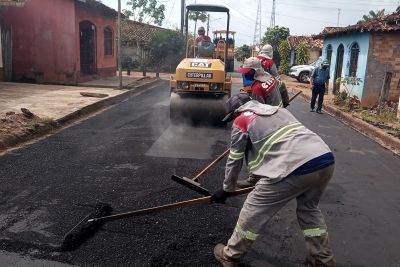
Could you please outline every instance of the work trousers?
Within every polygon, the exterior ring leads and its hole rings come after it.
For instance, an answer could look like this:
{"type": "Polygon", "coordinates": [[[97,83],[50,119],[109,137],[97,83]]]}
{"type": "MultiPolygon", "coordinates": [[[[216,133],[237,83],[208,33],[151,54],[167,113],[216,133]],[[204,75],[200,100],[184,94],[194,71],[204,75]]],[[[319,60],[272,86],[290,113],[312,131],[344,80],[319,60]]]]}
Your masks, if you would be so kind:
{"type": "Polygon", "coordinates": [[[290,175],[279,182],[272,184],[267,184],[264,177],[257,182],[255,189],[248,196],[241,211],[234,231],[226,246],[224,248],[224,253],[226,257],[234,259],[240,259],[247,251],[259,235],[260,231],[275,214],[292,199],[296,198],[297,202],[297,217],[300,227],[303,231],[308,252],[307,261],[310,266],[335,266],[334,256],[330,246],[326,224],[318,205],[320,198],[333,174],[334,168],[334,164],[312,173],[298,176],[296,175],[290,175]]]}
{"type": "Polygon", "coordinates": [[[311,109],[314,109],[315,107],[316,98],[318,97],[318,103],[317,110],[320,111],[322,110],[322,106],[324,98],[325,90],[325,84],[321,85],[317,85],[315,84],[313,85],[311,101],[310,105],[311,109]]]}

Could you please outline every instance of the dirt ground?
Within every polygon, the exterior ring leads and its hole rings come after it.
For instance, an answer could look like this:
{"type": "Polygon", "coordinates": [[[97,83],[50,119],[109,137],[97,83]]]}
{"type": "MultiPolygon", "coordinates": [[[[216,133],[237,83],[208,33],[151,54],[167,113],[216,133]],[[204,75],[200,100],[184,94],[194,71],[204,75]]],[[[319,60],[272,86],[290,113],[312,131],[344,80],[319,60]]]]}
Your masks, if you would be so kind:
{"type": "MultiPolygon", "coordinates": [[[[87,87],[65,86],[31,84],[3,83],[1,99],[2,105],[0,109],[0,151],[13,147],[21,143],[38,137],[58,127],[57,121],[65,116],[105,98],[103,97],[90,97],[82,96],[83,91],[89,94],[100,95],[102,94],[107,97],[114,97],[126,91],[112,88],[93,88],[87,87]],[[33,115],[23,114],[21,107],[28,108],[33,115]]],[[[129,85],[135,90],[139,87],[147,83],[155,82],[159,78],[151,77],[147,77],[139,79],[132,77],[133,82],[129,85]]]]}
{"type": "Polygon", "coordinates": [[[23,113],[8,112],[5,114],[0,114],[0,150],[10,146],[19,141],[23,141],[45,130],[47,130],[53,127],[56,127],[56,124],[53,120],[45,118],[41,118],[35,115],[30,117],[23,114],[23,113]]]}

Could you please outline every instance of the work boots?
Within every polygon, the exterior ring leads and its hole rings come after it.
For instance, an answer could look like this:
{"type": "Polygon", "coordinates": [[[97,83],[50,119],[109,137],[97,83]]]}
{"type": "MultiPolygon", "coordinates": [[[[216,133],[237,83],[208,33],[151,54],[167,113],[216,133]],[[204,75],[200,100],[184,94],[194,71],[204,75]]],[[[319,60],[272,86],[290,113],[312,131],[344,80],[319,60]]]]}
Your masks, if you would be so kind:
{"type": "Polygon", "coordinates": [[[214,255],[216,259],[220,262],[223,267],[238,267],[239,265],[239,261],[232,259],[228,258],[225,254],[224,256],[224,247],[226,246],[220,243],[216,245],[214,249],[214,255]]]}

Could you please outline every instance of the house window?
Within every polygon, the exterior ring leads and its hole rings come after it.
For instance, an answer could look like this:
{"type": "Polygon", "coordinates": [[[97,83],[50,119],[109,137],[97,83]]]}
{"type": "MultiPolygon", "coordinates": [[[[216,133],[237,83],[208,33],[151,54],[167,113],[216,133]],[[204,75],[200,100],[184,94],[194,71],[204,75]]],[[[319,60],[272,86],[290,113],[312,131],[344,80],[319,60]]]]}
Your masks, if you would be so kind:
{"type": "Polygon", "coordinates": [[[354,43],[351,48],[350,62],[349,75],[351,77],[356,77],[357,70],[358,60],[360,49],[358,44],[356,43],[354,43]]]}
{"type": "Polygon", "coordinates": [[[332,51],[332,45],[329,44],[327,47],[327,51],[326,49],[327,53],[326,58],[331,66],[332,51]]]}
{"type": "Polygon", "coordinates": [[[106,27],[104,30],[104,55],[113,55],[113,33],[111,28],[110,27],[106,27]]]}

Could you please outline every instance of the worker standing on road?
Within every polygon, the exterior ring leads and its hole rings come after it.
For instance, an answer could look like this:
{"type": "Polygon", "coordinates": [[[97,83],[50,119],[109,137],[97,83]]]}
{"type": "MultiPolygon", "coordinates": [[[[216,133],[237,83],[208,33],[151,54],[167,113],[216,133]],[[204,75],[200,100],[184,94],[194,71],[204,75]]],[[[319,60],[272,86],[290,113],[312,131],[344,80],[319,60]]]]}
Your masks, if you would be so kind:
{"type": "Polygon", "coordinates": [[[310,87],[312,90],[312,94],[310,106],[310,111],[313,112],[315,107],[316,98],[318,97],[318,100],[317,113],[321,114],[322,112],[322,108],[325,91],[328,88],[330,76],[328,66],[329,68],[329,63],[327,60],[323,60],[320,67],[314,69],[310,77],[310,87]]]}
{"type": "Polygon", "coordinates": [[[286,107],[289,105],[289,98],[286,86],[283,81],[281,81],[275,62],[273,59],[273,48],[271,45],[267,44],[262,47],[262,48],[257,57],[261,60],[261,64],[264,70],[265,71],[271,74],[274,78],[278,80],[278,88],[282,98],[283,106],[286,107]]]}
{"type": "Polygon", "coordinates": [[[239,261],[258,237],[261,230],[272,217],[277,212],[291,200],[297,198],[297,218],[304,235],[308,251],[307,262],[308,266],[336,266],[328,236],[327,227],[319,207],[319,200],[332,176],[334,169],[334,157],[329,148],[319,136],[302,125],[288,110],[275,106],[265,105],[251,99],[245,91],[233,96],[227,101],[226,106],[228,114],[223,121],[233,121],[230,152],[226,165],[223,187],[212,195],[211,200],[223,204],[230,193],[235,190],[236,184],[244,158],[250,171],[261,177],[255,188],[248,196],[242,208],[234,231],[226,246],[218,243],[214,249],[215,258],[224,266],[238,266],[239,261]]]}
{"type": "MultiPolygon", "coordinates": [[[[261,66],[261,61],[255,57],[251,57],[246,59],[240,71],[244,76],[243,80],[244,90],[250,94],[252,99],[259,101],[261,103],[270,105],[275,106],[282,106],[283,102],[280,93],[278,89],[279,81],[272,77],[269,73],[265,72],[261,66]]],[[[259,179],[259,177],[250,172],[249,177],[246,179],[238,181],[237,186],[240,188],[244,188],[250,186],[255,185],[259,179]]]]}
{"type": "Polygon", "coordinates": [[[260,103],[267,104],[275,106],[282,106],[282,100],[277,85],[278,85],[278,81],[268,73],[264,71],[261,65],[261,61],[255,57],[250,57],[244,61],[244,63],[240,71],[243,75],[243,82],[245,89],[251,96],[255,100],[259,101],[260,103]]]}

